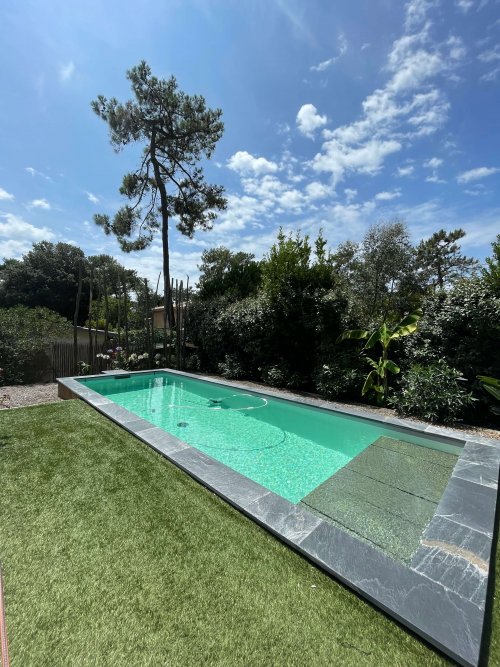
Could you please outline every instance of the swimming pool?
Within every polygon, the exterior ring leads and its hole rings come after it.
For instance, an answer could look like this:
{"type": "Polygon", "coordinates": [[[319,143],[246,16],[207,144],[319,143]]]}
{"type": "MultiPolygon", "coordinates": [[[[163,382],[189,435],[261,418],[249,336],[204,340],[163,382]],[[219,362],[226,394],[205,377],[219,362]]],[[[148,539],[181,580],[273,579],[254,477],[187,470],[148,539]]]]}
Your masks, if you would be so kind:
{"type": "MultiPolygon", "coordinates": [[[[373,422],[247,391],[240,390],[163,372],[135,375],[120,375],[80,380],[85,385],[142,418],[172,434],[293,503],[298,502],[381,437],[401,439],[401,433],[373,422]]],[[[406,434],[404,440],[418,447],[431,447],[457,454],[457,447],[406,434]]]]}

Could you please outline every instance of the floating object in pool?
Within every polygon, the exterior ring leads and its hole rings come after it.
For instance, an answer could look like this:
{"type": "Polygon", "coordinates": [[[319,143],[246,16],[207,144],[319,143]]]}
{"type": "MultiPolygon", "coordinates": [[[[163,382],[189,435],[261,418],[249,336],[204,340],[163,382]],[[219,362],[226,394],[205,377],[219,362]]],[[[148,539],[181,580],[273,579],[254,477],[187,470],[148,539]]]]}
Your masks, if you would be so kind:
{"type": "Polygon", "coordinates": [[[188,423],[186,422],[180,422],[176,425],[179,427],[187,427],[188,425],[188,423]]]}

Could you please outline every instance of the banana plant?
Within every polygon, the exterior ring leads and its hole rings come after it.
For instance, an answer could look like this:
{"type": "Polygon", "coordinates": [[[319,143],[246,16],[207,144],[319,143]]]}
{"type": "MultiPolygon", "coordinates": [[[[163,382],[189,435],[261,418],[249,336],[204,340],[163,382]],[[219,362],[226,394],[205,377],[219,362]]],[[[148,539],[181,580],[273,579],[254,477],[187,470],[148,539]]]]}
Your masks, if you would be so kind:
{"type": "MultiPolygon", "coordinates": [[[[498,401],[500,402],[500,379],[498,379],[486,376],[479,376],[478,374],[477,379],[479,380],[481,387],[491,395],[498,401]]],[[[494,415],[500,416],[500,406],[493,405],[489,408],[494,415]]]]}
{"type": "Polygon", "coordinates": [[[365,380],[362,390],[363,396],[369,392],[375,392],[378,405],[385,405],[388,397],[388,374],[398,374],[401,370],[393,361],[388,358],[388,350],[393,340],[410,334],[416,331],[418,322],[423,312],[419,309],[402,319],[398,324],[391,328],[384,321],[379,327],[372,331],[366,330],[349,330],[340,335],[337,339],[337,344],[346,340],[367,340],[362,352],[371,349],[379,342],[383,352],[377,361],[366,355],[367,362],[373,367],[365,380]]]}

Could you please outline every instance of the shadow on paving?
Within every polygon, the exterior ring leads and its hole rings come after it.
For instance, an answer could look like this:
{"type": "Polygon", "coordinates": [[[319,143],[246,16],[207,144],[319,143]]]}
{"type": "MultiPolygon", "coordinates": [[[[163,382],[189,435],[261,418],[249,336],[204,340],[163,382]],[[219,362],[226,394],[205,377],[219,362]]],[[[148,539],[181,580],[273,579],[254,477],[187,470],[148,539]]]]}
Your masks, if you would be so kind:
{"type": "Polygon", "coordinates": [[[432,519],[458,457],[454,455],[383,436],[378,439],[349,463],[300,501],[315,514],[371,544],[403,563],[409,563],[418,546],[422,533],[432,519]]]}

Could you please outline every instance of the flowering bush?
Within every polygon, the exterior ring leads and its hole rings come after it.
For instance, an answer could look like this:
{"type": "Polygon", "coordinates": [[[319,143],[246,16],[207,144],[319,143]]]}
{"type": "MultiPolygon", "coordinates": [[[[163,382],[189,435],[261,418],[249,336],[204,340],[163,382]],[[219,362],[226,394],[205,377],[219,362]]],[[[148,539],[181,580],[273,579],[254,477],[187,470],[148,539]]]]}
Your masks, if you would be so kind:
{"type": "Polygon", "coordinates": [[[91,367],[89,364],[83,361],[79,361],[78,364],[78,374],[81,375],[87,375],[90,373],[91,367]]]}
{"type": "Polygon", "coordinates": [[[99,353],[95,356],[98,359],[101,370],[110,368],[113,370],[142,370],[148,368],[149,353],[145,352],[140,355],[134,352],[128,355],[125,349],[121,346],[116,346],[116,348],[107,350],[107,353],[99,353]]]}

